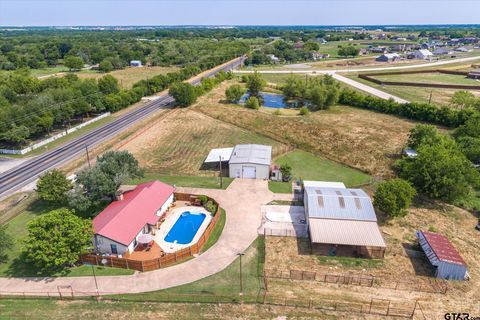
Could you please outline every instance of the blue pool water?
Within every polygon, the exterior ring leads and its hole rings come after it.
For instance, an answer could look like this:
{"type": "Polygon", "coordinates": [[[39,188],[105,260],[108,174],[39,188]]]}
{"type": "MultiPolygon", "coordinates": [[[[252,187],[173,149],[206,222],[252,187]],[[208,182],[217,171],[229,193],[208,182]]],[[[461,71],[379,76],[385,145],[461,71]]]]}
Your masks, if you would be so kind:
{"type": "Polygon", "coordinates": [[[168,233],[164,240],[171,243],[186,244],[190,243],[193,239],[202,223],[206,219],[206,214],[200,213],[192,213],[188,211],[182,213],[168,233]]]}
{"type": "MultiPolygon", "coordinates": [[[[262,92],[259,94],[263,97],[264,101],[263,105],[264,107],[275,108],[286,108],[289,106],[285,103],[283,95],[262,92]]],[[[248,99],[249,95],[247,92],[240,100],[239,103],[243,104],[248,99]]]]}

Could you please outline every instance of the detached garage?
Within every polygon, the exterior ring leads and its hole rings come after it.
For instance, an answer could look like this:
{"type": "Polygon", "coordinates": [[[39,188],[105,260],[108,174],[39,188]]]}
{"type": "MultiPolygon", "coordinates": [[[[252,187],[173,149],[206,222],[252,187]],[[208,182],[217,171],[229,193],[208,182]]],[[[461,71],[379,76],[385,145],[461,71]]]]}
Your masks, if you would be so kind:
{"type": "Polygon", "coordinates": [[[260,179],[269,179],[270,175],[270,171],[272,148],[271,146],[252,144],[247,144],[245,145],[236,145],[234,148],[229,161],[229,176],[233,178],[260,179]]]}

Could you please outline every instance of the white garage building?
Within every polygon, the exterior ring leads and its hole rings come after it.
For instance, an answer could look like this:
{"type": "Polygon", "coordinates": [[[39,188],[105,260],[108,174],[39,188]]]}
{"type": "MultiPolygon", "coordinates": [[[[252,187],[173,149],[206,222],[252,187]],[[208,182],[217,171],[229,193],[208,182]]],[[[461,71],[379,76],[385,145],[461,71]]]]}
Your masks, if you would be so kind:
{"type": "Polygon", "coordinates": [[[232,153],[229,163],[229,176],[233,178],[265,179],[269,179],[270,171],[272,148],[271,146],[252,144],[248,144],[244,145],[236,145],[232,153]]]}
{"type": "Polygon", "coordinates": [[[234,178],[259,179],[269,179],[272,154],[272,146],[253,144],[243,144],[230,148],[212,149],[204,162],[206,164],[217,164],[221,161],[223,163],[228,164],[229,172],[229,177],[234,178]]]}

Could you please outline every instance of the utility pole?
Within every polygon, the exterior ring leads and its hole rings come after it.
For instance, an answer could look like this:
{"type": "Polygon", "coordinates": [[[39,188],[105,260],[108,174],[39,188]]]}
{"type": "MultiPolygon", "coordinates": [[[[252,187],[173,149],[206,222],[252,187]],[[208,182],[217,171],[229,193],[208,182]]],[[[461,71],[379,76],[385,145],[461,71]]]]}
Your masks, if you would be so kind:
{"type": "Polygon", "coordinates": [[[240,270],[239,268],[240,274],[240,291],[239,296],[240,294],[241,303],[243,303],[243,287],[242,270],[242,255],[243,257],[244,253],[237,253],[238,257],[239,255],[240,270]]]}
{"type": "Polygon", "coordinates": [[[88,164],[89,166],[90,169],[91,167],[90,158],[89,156],[88,145],[85,145],[86,152],[88,164]]]}
{"type": "Polygon", "coordinates": [[[432,97],[433,93],[433,90],[431,90],[429,98],[429,104],[431,104],[432,97]]]}
{"type": "Polygon", "coordinates": [[[96,293],[97,299],[98,300],[99,293],[97,280],[96,277],[95,268],[93,264],[90,266],[92,267],[92,271],[94,279],[96,289],[96,293]]]}
{"type": "Polygon", "coordinates": [[[219,159],[219,165],[220,173],[219,171],[220,181],[220,188],[223,189],[223,185],[222,170],[222,158],[220,154],[219,159]]]}

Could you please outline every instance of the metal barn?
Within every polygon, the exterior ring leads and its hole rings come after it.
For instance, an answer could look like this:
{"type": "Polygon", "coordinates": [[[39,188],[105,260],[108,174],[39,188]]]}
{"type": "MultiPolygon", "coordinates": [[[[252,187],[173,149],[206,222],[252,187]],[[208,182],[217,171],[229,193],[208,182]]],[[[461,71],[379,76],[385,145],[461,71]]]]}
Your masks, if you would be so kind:
{"type": "Polygon", "coordinates": [[[416,235],[422,248],[431,264],[435,267],[435,277],[450,280],[464,280],[468,278],[467,266],[465,262],[451,242],[444,236],[440,234],[426,231],[417,231],[416,235]]]}
{"type": "Polygon", "coordinates": [[[232,178],[265,179],[269,179],[270,175],[270,167],[271,163],[272,147],[270,146],[254,144],[247,144],[243,145],[236,145],[231,155],[229,162],[229,176],[232,178]]]}

